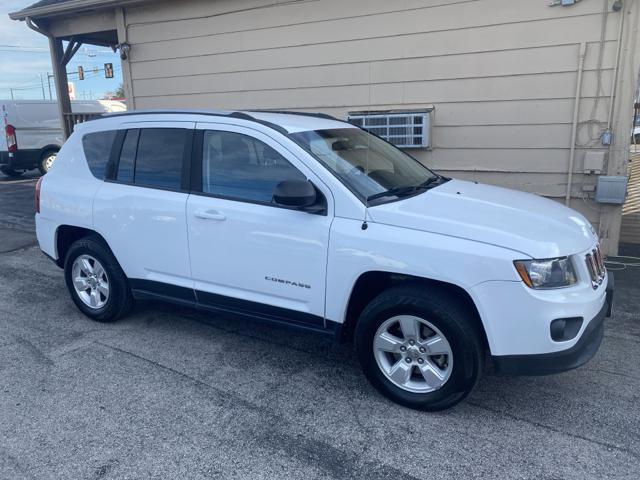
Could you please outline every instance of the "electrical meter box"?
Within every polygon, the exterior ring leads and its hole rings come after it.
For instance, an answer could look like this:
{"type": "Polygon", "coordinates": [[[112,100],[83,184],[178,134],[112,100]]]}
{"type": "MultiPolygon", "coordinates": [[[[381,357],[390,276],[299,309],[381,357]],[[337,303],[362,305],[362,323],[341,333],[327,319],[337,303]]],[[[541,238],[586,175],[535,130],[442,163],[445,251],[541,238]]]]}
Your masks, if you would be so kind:
{"type": "Polygon", "coordinates": [[[600,176],[598,179],[595,199],[597,203],[614,204],[623,204],[625,200],[626,196],[627,185],[628,177],[624,176],[600,176]]]}

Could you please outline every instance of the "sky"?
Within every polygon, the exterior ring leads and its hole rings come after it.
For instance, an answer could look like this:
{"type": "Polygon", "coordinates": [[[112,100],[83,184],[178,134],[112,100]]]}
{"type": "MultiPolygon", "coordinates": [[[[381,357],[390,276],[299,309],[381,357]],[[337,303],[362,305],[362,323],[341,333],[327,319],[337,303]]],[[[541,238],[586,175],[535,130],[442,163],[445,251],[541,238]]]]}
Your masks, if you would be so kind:
{"type": "MultiPolygon", "coordinates": [[[[15,99],[43,99],[42,82],[44,86],[44,96],[49,99],[47,72],[52,73],[51,62],[47,38],[29,29],[25,22],[11,20],[8,16],[8,12],[15,12],[33,4],[37,0],[0,0],[0,99],[11,99],[11,88],[15,99]]],[[[69,75],[69,81],[75,83],[77,99],[101,99],[105,93],[114,91],[122,82],[120,57],[109,48],[87,45],[83,45],[67,66],[67,72],[76,72],[79,65],[83,67],[86,79],[78,82],[76,74],[69,75]],[[93,68],[103,68],[104,63],[112,63],[114,68],[114,79],[104,79],[104,72],[93,73],[93,68]]],[[[50,79],[53,98],[55,99],[55,91],[53,78],[50,79]]]]}

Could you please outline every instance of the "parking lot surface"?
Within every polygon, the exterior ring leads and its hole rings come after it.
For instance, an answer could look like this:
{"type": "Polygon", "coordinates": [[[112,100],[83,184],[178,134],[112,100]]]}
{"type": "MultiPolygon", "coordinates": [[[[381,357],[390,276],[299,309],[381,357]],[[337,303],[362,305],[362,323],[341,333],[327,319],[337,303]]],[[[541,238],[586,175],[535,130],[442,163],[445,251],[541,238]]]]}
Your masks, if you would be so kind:
{"type": "Polygon", "coordinates": [[[10,181],[0,175],[0,479],[216,478],[225,479],[317,478],[390,479],[515,478],[533,479],[640,478],[640,267],[616,272],[615,317],[607,321],[604,342],[596,358],[583,368],[555,376],[511,378],[486,374],[470,397],[456,408],[442,413],[424,413],[405,409],[382,398],[364,379],[351,346],[337,346],[322,338],[246,321],[239,321],[157,303],[138,304],[132,315],[114,324],[93,323],[81,315],[67,295],[61,270],[39,252],[33,232],[33,179],[10,181]]]}

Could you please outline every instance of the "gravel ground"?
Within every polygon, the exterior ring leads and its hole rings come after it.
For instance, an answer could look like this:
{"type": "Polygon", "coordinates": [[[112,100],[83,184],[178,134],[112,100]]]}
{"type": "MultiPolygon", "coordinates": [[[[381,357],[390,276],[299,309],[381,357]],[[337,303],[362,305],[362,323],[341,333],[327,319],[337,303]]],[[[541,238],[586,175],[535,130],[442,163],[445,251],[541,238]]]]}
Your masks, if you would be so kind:
{"type": "Polygon", "coordinates": [[[391,403],[376,393],[363,378],[351,347],[332,345],[328,340],[246,321],[238,321],[157,303],[139,304],[131,316],[108,326],[89,321],[78,312],[66,293],[61,271],[38,251],[33,234],[33,180],[13,182],[0,178],[0,329],[0,479],[214,478],[441,479],[459,478],[562,479],[640,478],[640,268],[617,272],[615,316],[607,322],[605,340],[596,358],[583,368],[555,376],[524,378],[499,377],[488,373],[466,401],[448,412],[433,414],[412,411],[391,403]]]}

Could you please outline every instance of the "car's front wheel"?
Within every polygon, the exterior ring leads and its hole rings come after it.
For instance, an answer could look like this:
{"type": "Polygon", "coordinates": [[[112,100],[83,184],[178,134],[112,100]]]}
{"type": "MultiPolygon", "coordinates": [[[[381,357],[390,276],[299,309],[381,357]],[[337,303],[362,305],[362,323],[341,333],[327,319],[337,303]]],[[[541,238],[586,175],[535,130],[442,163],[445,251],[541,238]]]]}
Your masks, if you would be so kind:
{"type": "Polygon", "coordinates": [[[75,304],[85,315],[97,321],[104,322],[109,322],[117,320],[129,310],[133,302],[127,279],[119,264],[109,249],[98,236],[88,236],[78,240],[71,245],[67,253],[64,267],[65,279],[68,289],[75,304]]]}
{"type": "Polygon", "coordinates": [[[442,410],[453,406],[466,397],[475,385],[482,371],[484,352],[480,333],[471,313],[457,297],[445,290],[421,285],[401,285],[385,291],[372,300],[362,313],[356,328],[355,338],[359,359],[366,377],[381,393],[396,402],[408,407],[423,410],[442,410]]]}

